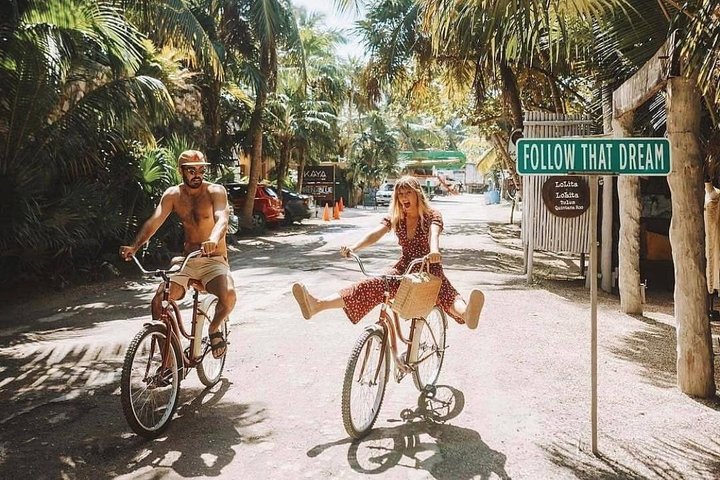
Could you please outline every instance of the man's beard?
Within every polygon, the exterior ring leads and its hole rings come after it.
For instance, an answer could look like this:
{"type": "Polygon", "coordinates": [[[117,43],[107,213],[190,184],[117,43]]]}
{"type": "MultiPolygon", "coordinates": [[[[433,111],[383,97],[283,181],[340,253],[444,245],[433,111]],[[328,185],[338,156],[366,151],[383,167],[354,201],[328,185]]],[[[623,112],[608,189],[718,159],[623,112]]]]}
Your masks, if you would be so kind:
{"type": "Polygon", "coordinates": [[[194,178],[191,180],[186,179],[188,178],[183,178],[183,181],[185,185],[189,188],[194,189],[200,188],[202,185],[202,179],[198,179],[201,180],[195,185],[194,185],[190,182],[192,182],[198,178],[194,178]]]}

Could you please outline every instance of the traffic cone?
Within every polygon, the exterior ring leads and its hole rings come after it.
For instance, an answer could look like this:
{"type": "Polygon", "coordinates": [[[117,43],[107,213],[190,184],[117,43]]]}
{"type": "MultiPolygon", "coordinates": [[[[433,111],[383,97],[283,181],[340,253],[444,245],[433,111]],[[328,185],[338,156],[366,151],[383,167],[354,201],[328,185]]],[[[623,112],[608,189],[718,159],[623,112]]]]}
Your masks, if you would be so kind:
{"type": "Polygon", "coordinates": [[[330,221],[330,215],[328,205],[326,202],[323,213],[323,220],[326,221],[330,221]]]}
{"type": "Polygon", "coordinates": [[[333,209],[333,219],[338,220],[340,219],[340,215],[338,203],[336,201],[333,209]]]}
{"type": "Polygon", "coordinates": [[[339,204],[339,211],[342,212],[344,211],[344,206],[343,197],[340,197],[339,204]]]}

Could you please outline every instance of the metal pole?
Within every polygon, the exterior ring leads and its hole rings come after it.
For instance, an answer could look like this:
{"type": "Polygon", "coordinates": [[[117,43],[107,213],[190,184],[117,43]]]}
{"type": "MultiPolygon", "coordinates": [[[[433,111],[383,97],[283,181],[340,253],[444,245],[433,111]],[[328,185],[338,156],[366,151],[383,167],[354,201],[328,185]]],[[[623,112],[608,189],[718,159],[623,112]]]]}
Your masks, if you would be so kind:
{"type": "Polygon", "coordinates": [[[593,454],[598,455],[597,442],[597,265],[598,261],[597,254],[597,213],[598,191],[598,176],[590,176],[590,278],[591,314],[591,409],[592,441],[591,445],[593,454]]]}

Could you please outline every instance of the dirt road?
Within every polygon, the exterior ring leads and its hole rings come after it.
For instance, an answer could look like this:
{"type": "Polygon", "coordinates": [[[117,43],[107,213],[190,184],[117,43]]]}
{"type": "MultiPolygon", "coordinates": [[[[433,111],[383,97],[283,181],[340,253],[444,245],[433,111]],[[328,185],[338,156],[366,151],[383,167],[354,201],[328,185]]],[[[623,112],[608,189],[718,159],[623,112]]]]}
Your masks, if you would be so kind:
{"type": "MultiPolygon", "coordinates": [[[[720,478],[719,402],[699,402],[679,393],[675,384],[674,321],[668,295],[650,296],[645,317],[620,314],[617,296],[600,295],[599,459],[589,452],[590,428],[589,299],[573,257],[547,254],[535,261],[540,280],[530,287],[523,276],[518,219],[511,225],[508,205],[484,205],[482,196],[466,195],[433,200],[447,223],[441,242],[447,275],[463,295],[477,285],[486,292],[487,302],[478,330],[470,331],[451,322],[438,396],[452,400],[439,421],[428,421],[433,403],[419,396],[410,379],[389,386],[375,432],[362,442],[351,443],[344,431],[340,414],[341,384],[347,357],[363,325],[372,324],[373,313],[357,327],[350,324],[341,312],[324,312],[310,321],[303,321],[289,291],[292,281],[303,280],[314,293],[327,294],[361,277],[356,266],[338,256],[337,250],[380,221],[381,211],[348,208],[339,222],[314,221],[266,236],[241,239],[230,259],[240,299],[233,316],[226,379],[206,392],[193,374],[183,383],[182,404],[165,437],[147,442],[130,433],[120,409],[118,379],[125,347],[148,316],[147,305],[155,286],[152,281],[124,279],[14,303],[0,315],[0,478],[137,479],[184,478],[282,479],[357,478],[372,473],[378,478],[468,479],[473,478],[720,478]]],[[[389,236],[363,256],[378,270],[398,255],[395,239],[389,236]]]]}

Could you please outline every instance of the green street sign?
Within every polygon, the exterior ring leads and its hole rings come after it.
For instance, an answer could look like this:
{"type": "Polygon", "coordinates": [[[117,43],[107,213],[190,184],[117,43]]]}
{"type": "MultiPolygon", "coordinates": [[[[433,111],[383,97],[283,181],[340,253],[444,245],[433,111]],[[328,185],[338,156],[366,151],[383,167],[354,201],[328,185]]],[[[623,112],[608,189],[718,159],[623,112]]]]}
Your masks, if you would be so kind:
{"type": "Polygon", "coordinates": [[[667,175],[671,169],[670,141],[665,138],[553,138],[531,139],[521,138],[517,144],[517,172],[526,175],[558,175],[562,174],[601,175],[637,175],[641,176],[652,175],[667,175]]]}

